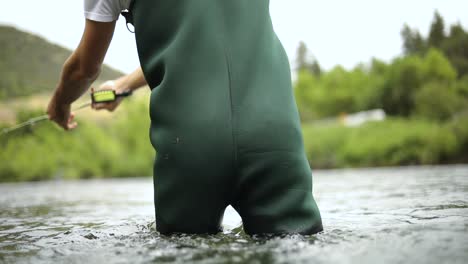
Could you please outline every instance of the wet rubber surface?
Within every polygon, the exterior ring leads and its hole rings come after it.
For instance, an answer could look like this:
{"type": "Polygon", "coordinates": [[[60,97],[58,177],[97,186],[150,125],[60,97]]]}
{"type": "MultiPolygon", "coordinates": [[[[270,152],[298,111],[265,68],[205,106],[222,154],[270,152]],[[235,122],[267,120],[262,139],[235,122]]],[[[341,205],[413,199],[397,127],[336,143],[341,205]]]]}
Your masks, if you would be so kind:
{"type": "Polygon", "coordinates": [[[465,263],[468,258],[468,166],[447,166],[443,167],[419,167],[353,170],[316,171],[314,175],[314,188],[317,201],[322,213],[325,231],[315,236],[292,236],[270,239],[252,238],[243,234],[239,217],[231,207],[226,210],[224,221],[225,231],[221,234],[210,236],[162,236],[155,232],[152,182],[151,178],[107,180],[59,181],[34,183],[0,184],[0,262],[5,263],[161,263],[320,263],[465,263]]]}

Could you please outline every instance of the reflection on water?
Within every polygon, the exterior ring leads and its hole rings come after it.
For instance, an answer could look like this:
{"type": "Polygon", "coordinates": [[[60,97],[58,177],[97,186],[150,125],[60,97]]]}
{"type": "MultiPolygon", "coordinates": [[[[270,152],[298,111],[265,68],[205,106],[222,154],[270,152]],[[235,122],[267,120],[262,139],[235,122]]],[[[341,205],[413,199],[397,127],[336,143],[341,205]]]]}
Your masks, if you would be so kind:
{"type": "Polygon", "coordinates": [[[154,219],[152,182],[151,178],[116,180],[103,180],[9,184],[0,185],[0,262],[17,263],[43,263],[56,262],[79,263],[83,262],[100,263],[196,262],[211,263],[302,263],[465,263],[468,258],[468,166],[451,166],[444,167],[400,168],[356,170],[319,171],[314,174],[314,186],[316,198],[322,213],[325,231],[315,236],[292,236],[270,239],[251,238],[242,232],[239,217],[231,207],[227,209],[224,221],[225,230],[223,234],[208,236],[161,236],[155,230],[154,219]]]}

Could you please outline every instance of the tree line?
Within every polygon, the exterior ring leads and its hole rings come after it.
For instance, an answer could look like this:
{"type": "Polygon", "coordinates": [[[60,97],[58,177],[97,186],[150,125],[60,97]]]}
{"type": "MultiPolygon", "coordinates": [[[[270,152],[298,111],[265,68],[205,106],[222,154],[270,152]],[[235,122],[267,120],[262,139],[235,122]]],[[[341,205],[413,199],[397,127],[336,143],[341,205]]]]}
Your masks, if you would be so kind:
{"type": "Polygon", "coordinates": [[[388,63],[374,58],[370,63],[358,65],[350,70],[337,66],[328,71],[324,71],[317,60],[311,56],[305,44],[300,42],[297,52],[295,94],[303,121],[311,121],[341,114],[377,108],[383,108],[388,115],[406,118],[420,118],[439,121],[445,121],[465,113],[468,107],[468,33],[460,23],[450,25],[447,30],[444,20],[440,14],[436,11],[427,36],[423,36],[417,29],[404,25],[401,31],[403,42],[403,55],[388,63]]]}

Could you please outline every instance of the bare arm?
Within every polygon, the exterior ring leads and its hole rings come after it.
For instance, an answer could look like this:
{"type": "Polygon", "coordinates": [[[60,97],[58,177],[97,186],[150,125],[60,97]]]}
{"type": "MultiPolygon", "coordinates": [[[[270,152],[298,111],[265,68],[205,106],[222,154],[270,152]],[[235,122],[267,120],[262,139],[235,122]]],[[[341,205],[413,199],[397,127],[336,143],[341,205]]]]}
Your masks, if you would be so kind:
{"type": "Polygon", "coordinates": [[[115,22],[111,22],[105,23],[86,20],[85,29],[81,40],[77,48],[67,60],[63,66],[60,79],[54,94],[49,104],[47,111],[50,119],[54,121],[66,130],[76,128],[76,122],[73,122],[73,114],[70,113],[71,104],[81,96],[88,89],[92,82],[96,80],[100,72],[103,60],[112,39],[115,27],[115,22]]]}
{"type": "MultiPolygon", "coordinates": [[[[129,74],[112,81],[108,81],[101,85],[99,89],[112,89],[116,91],[116,93],[122,93],[128,91],[133,91],[147,84],[142,71],[141,67],[136,69],[136,70],[129,74]]],[[[107,103],[101,103],[93,104],[92,107],[98,110],[105,109],[109,111],[114,111],[119,105],[122,99],[123,98],[117,98],[117,100],[107,103]]]]}
{"type": "Polygon", "coordinates": [[[116,80],[115,81],[115,85],[118,93],[119,92],[123,92],[127,90],[135,90],[147,84],[147,83],[144,77],[141,67],[139,67],[133,72],[127,75],[123,76],[116,80]]]}

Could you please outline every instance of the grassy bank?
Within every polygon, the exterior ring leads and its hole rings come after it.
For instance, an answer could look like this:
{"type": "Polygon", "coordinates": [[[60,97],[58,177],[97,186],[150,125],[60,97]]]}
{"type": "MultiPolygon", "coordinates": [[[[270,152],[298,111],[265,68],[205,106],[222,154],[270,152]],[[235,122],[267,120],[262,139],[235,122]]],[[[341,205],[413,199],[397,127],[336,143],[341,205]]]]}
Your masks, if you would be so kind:
{"type": "MultiPolygon", "coordinates": [[[[66,133],[50,123],[44,123],[18,131],[6,137],[0,137],[0,181],[20,181],[41,180],[55,178],[65,178],[128,177],[152,175],[152,165],[154,158],[154,151],[150,144],[148,136],[149,124],[148,110],[146,100],[141,100],[132,102],[124,102],[121,109],[112,119],[92,122],[79,117],[84,115],[77,114],[79,126],[75,131],[66,133]]],[[[23,113],[19,115],[19,120],[24,120],[34,115],[41,114],[41,111],[23,113]]]]}
{"type": "MultiPolygon", "coordinates": [[[[152,175],[152,167],[154,153],[148,138],[149,124],[147,102],[146,98],[131,102],[125,102],[121,110],[109,120],[89,121],[79,119],[79,128],[69,133],[64,132],[50,123],[44,123],[0,139],[0,181],[25,181],[61,178],[131,177],[152,175]]],[[[429,121],[405,119],[389,119],[383,122],[372,122],[359,127],[345,127],[338,124],[321,125],[312,123],[303,125],[306,152],[311,165],[314,169],[321,168],[364,167],[454,163],[468,162],[468,115],[443,123],[429,121]]],[[[24,112],[17,117],[24,120],[41,112],[24,112]]]]}
{"type": "Polygon", "coordinates": [[[440,123],[422,120],[400,119],[392,119],[382,122],[371,122],[358,127],[345,127],[337,124],[323,125],[317,125],[311,124],[303,126],[305,144],[307,155],[312,167],[317,168],[369,167],[380,166],[391,166],[437,164],[468,162],[468,117],[464,116],[445,123],[440,123]]]}

